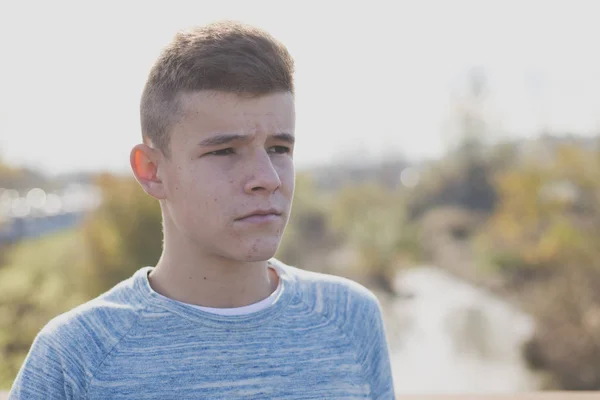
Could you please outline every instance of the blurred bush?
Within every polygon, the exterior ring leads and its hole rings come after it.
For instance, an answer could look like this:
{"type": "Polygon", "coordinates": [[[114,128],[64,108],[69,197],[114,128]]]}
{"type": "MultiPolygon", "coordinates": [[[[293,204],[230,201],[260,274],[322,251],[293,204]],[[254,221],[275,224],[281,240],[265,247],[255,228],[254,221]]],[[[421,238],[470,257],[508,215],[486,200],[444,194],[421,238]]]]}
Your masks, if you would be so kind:
{"type": "Polygon", "coordinates": [[[84,281],[80,272],[88,266],[89,260],[85,251],[85,244],[82,236],[73,231],[67,231],[50,237],[19,243],[8,249],[4,263],[0,269],[0,388],[9,388],[35,336],[44,324],[57,315],[87,300],[89,296],[83,292],[84,281]]]}
{"type": "MultiPolygon", "coordinates": [[[[550,372],[552,378],[547,387],[558,389],[600,389],[600,183],[600,151],[589,142],[543,137],[533,147],[513,142],[490,146],[474,141],[459,146],[444,159],[419,167],[418,184],[408,187],[392,176],[396,166],[386,165],[386,173],[361,173],[355,168],[337,173],[340,177],[357,176],[362,178],[333,182],[331,172],[306,171],[298,174],[290,222],[276,256],[301,268],[347,276],[378,290],[394,294],[393,280],[399,270],[425,262],[447,269],[472,283],[497,289],[534,316],[538,324],[536,336],[523,351],[531,366],[550,372]]],[[[162,247],[161,217],[158,203],[146,194],[132,177],[107,175],[98,176],[95,183],[101,189],[103,202],[79,228],[33,241],[19,243],[3,251],[3,263],[0,267],[0,374],[0,387],[9,387],[35,334],[52,317],[98,295],[129,276],[141,266],[154,265],[160,256],[162,247]]]]}
{"type": "Polygon", "coordinates": [[[564,389],[600,390],[600,245],[600,151],[596,148],[566,144],[557,146],[555,151],[543,158],[526,158],[495,178],[500,201],[478,239],[481,253],[487,255],[488,265],[496,268],[513,291],[518,292],[523,308],[534,315],[539,325],[537,336],[527,349],[533,365],[553,371],[556,378],[555,386],[564,389]]]}
{"type": "Polygon", "coordinates": [[[106,174],[99,177],[96,183],[101,190],[103,201],[101,205],[88,219],[83,227],[83,235],[89,255],[92,261],[89,268],[82,272],[87,283],[86,292],[94,296],[103,292],[117,283],[129,277],[139,268],[156,264],[162,252],[162,227],[160,207],[157,201],[145,193],[133,177],[119,177],[106,174]]]}

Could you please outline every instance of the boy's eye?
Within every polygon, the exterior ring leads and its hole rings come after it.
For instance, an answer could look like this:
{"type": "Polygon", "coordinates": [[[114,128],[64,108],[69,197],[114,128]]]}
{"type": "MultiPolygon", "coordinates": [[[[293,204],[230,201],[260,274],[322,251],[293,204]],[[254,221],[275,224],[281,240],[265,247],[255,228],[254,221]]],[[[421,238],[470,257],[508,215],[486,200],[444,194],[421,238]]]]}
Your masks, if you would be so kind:
{"type": "Polygon", "coordinates": [[[269,149],[269,152],[279,154],[283,154],[290,153],[291,149],[289,147],[283,146],[274,146],[269,149]]]}
{"type": "Polygon", "coordinates": [[[208,153],[208,154],[213,155],[222,156],[232,154],[234,153],[234,149],[232,148],[228,148],[220,150],[219,150],[208,153]]]}

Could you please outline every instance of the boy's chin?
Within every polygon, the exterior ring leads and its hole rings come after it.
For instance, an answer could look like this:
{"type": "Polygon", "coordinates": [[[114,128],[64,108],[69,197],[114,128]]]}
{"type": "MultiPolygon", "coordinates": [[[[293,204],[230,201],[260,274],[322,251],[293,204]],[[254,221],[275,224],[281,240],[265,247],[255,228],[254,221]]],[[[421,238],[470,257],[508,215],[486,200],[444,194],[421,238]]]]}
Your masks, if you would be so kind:
{"type": "Polygon", "coordinates": [[[267,251],[267,250],[247,255],[244,259],[245,262],[261,262],[266,261],[273,258],[274,257],[276,253],[276,248],[275,250],[271,250],[267,251]]]}
{"type": "Polygon", "coordinates": [[[234,249],[237,257],[234,257],[241,261],[248,262],[259,262],[266,261],[274,257],[278,249],[280,243],[272,243],[274,244],[251,245],[244,249],[234,249]]]}

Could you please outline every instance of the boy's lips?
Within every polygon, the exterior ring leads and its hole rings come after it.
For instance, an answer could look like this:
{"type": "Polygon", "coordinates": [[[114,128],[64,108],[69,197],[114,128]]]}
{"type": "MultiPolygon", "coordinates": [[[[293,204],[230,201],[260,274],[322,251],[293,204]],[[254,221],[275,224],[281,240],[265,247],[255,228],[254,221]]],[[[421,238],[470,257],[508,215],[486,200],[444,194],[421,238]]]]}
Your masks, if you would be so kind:
{"type": "Polygon", "coordinates": [[[250,212],[241,217],[236,219],[236,221],[253,222],[269,222],[277,220],[281,217],[281,211],[275,208],[268,209],[258,209],[250,212]]]}

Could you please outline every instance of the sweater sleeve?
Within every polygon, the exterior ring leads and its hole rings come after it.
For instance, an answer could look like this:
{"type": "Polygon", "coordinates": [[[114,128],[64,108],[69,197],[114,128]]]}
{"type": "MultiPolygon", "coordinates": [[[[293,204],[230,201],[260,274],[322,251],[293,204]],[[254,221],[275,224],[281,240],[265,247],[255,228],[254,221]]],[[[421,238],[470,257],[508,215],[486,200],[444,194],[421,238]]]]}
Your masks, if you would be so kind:
{"type": "Polygon", "coordinates": [[[368,307],[369,312],[365,319],[366,323],[362,346],[363,351],[362,356],[363,366],[370,381],[371,389],[371,399],[391,400],[395,398],[393,379],[391,368],[390,353],[382,315],[381,305],[377,299],[373,298],[368,307]]]}
{"type": "Polygon", "coordinates": [[[70,338],[57,337],[56,332],[41,331],[35,339],[21,367],[9,393],[9,400],[15,400],[26,399],[30,400],[43,399],[84,399],[85,387],[84,374],[73,357],[76,352],[59,343],[68,343],[70,338]]]}

